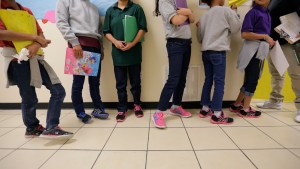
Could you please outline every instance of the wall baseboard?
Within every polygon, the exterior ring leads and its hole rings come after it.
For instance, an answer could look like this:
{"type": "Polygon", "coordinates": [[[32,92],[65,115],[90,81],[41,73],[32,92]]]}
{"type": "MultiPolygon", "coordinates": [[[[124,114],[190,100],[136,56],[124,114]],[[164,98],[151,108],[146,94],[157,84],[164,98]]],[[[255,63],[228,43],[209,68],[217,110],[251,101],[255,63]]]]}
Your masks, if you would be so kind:
{"type": "MultiPolygon", "coordinates": [[[[182,104],[184,108],[189,109],[199,109],[202,107],[199,102],[200,101],[191,101],[189,102],[183,102],[182,104]]],[[[0,103],[0,109],[19,109],[21,108],[21,104],[19,103],[0,103]]],[[[158,102],[143,102],[142,106],[144,110],[145,109],[156,109],[157,107],[158,102]]],[[[104,102],[105,108],[111,109],[115,109],[117,106],[117,102],[104,102]]],[[[63,109],[73,109],[73,107],[72,103],[68,102],[67,103],[63,103],[62,108],[63,109]]],[[[38,109],[47,109],[48,107],[48,103],[38,103],[37,108],[38,109]]],[[[235,101],[223,101],[223,108],[227,108],[235,101]]],[[[92,102],[86,102],[88,103],[84,103],[85,108],[93,108],[93,106],[92,102]]],[[[133,103],[129,101],[128,105],[129,109],[133,107],[133,103]]],[[[169,103],[169,106],[171,106],[171,103],[169,103]]]]}

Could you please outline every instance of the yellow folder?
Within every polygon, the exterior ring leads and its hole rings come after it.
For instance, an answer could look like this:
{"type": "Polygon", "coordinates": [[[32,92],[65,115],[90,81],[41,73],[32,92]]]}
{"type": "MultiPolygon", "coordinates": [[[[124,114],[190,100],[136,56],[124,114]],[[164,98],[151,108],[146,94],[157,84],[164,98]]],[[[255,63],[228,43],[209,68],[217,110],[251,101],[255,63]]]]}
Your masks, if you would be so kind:
{"type": "Polygon", "coordinates": [[[250,0],[229,0],[229,6],[232,6],[234,4],[238,6],[239,6],[247,2],[248,1],[250,0]]]}
{"type": "MultiPolygon", "coordinates": [[[[37,32],[36,21],[34,17],[35,16],[33,16],[27,12],[22,10],[5,10],[1,9],[0,12],[0,18],[3,22],[7,30],[16,31],[14,32],[24,33],[28,34],[37,35],[37,32]]],[[[18,53],[20,52],[22,48],[24,48],[33,43],[33,41],[13,41],[13,43],[18,53]]],[[[43,52],[40,48],[37,54],[39,55],[43,55],[43,52]]]]}

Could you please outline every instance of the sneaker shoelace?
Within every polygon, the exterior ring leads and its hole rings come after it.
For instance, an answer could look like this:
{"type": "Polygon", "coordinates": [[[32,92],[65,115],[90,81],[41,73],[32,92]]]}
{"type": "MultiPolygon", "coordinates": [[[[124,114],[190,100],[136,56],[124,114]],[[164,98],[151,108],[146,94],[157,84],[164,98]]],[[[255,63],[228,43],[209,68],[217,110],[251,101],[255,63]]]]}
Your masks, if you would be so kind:
{"type": "Polygon", "coordinates": [[[155,122],[156,121],[161,123],[162,121],[164,124],[164,118],[163,120],[164,114],[162,113],[155,113],[154,117],[155,116],[159,118],[155,118],[155,122]]]}
{"type": "Polygon", "coordinates": [[[177,109],[179,110],[181,114],[187,114],[188,112],[181,107],[183,106],[179,106],[177,109]]]}
{"type": "Polygon", "coordinates": [[[126,114],[123,112],[117,112],[119,113],[117,114],[122,116],[126,114]]]}
{"type": "Polygon", "coordinates": [[[141,111],[142,109],[140,105],[136,105],[135,103],[134,107],[134,111],[141,111]]]}

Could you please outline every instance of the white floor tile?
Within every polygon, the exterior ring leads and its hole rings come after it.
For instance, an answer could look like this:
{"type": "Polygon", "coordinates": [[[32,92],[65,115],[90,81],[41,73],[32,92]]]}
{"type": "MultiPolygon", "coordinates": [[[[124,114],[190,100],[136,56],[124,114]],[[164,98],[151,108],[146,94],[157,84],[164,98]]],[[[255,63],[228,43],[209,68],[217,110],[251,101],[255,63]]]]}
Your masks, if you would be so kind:
{"type": "Polygon", "coordinates": [[[222,129],[224,129],[224,130],[229,136],[238,146],[239,148],[244,149],[258,149],[263,148],[261,149],[276,148],[282,148],[282,146],[281,146],[255,127],[227,127],[222,129]]]}
{"type": "Polygon", "coordinates": [[[182,168],[189,169],[200,169],[200,167],[195,155],[193,151],[150,151],[149,153],[148,151],[147,162],[147,169],[184,169],[182,168]]]}
{"type": "Polygon", "coordinates": [[[13,149],[0,149],[0,160],[9,154],[13,151],[15,150],[13,149]]]}
{"type": "Polygon", "coordinates": [[[59,169],[66,168],[66,167],[70,169],[88,169],[92,168],[93,165],[96,160],[97,156],[99,155],[100,151],[89,151],[77,150],[79,151],[71,150],[59,150],[40,168],[43,169],[59,169]]]}
{"type": "Polygon", "coordinates": [[[300,165],[300,159],[298,158],[293,154],[287,150],[285,149],[281,149],[277,150],[244,150],[245,153],[249,158],[255,164],[257,168],[262,169],[298,169],[300,165]]]}
{"type": "Polygon", "coordinates": [[[145,168],[146,158],[146,151],[102,151],[101,154],[95,164],[93,168],[94,169],[143,169],[145,168]]]}
{"type": "Polygon", "coordinates": [[[0,168],[7,169],[32,169],[39,168],[51,155],[55,153],[55,150],[18,150],[14,152],[0,161],[0,168]]]}
{"type": "Polygon", "coordinates": [[[104,148],[104,150],[147,150],[148,134],[149,129],[147,128],[115,128],[107,143],[104,148]]]}
{"type": "Polygon", "coordinates": [[[164,129],[150,128],[149,144],[148,149],[151,150],[192,150],[192,147],[185,130],[184,128],[168,128],[164,129]]]}
{"type": "Polygon", "coordinates": [[[213,151],[196,151],[196,153],[198,157],[202,169],[254,169],[256,168],[247,158],[240,150],[215,150],[213,151]]]}
{"type": "Polygon", "coordinates": [[[66,143],[60,148],[63,149],[77,149],[90,150],[88,149],[95,150],[101,150],[105,144],[113,129],[114,128],[82,128],[78,131],[77,131],[75,135],[66,143]]]}
{"type": "Polygon", "coordinates": [[[5,134],[0,137],[0,148],[17,148],[21,146],[25,143],[31,140],[32,139],[25,138],[25,129],[23,128],[17,128],[5,134]]]}
{"type": "Polygon", "coordinates": [[[300,148],[300,131],[299,133],[296,129],[289,127],[259,127],[261,130],[278,142],[282,145],[287,148],[300,148]]]}
{"type": "Polygon", "coordinates": [[[200,150],[219,149],[238,149],[237,147],[225,133],[218,127],[211,127],[209,128],[188,128],[187,130],[194,149],[196,150],[200,150]]]}

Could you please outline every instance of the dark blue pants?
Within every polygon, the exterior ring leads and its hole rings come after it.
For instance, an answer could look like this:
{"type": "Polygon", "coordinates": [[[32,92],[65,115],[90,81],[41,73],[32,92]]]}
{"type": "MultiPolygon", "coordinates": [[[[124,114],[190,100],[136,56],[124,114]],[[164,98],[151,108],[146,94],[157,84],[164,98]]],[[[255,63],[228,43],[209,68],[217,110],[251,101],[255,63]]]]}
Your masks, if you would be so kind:
{"type": "MultiPolygon", "coordinates": [[[[18,86],[20,95],[22,99],[21,107],[22,111],[23,121],[27,128],[34,128],[39,125],[39,121],[36,117],[36,106],[38,102],[38,99],[36,94],[35,87],[30,86],[30,78],[31,80],[30,71],[30,66],[29,62],[24,62],[24,61],[19,64],[16,62],[11,62],[8,70],[8,74],[9,78],[15,82],[18,86]]],[[[51,96],[49,102],[46,122],[47,122],[46,128],[49,129],[56,127],[59,123],[59,119],[61,112],[61,107],[66,94],[64,89],[61,84],[57,84],[53,85],[50,80],[49,76],[44,67],[44,66],[39,63],[40,70],[43,84],[50,92],[51,96]]]]}
{"type": "Polygon", "coordinates": [[[187,71],[188,71],[190,61],[191,53],[191,40],[179,39],[174,39],[168,39],[167,42],[167,46],[166,44],[168,54],[169,62],[169,73],[167,81],[164,86],[163,90],[162,90],[158,106],[158,110],[162,111],[166,111],[168,107],[169,101],[173,94],[173,104],[176,105],[181,105],[186,82],[187,71]]]}
{"type": "MultiPolygon", "coordinates": [[[[73,75],[72,94],[71,96],[74,109],[75,109],[76,114],[79,114],[81,112],[85,112],[84,107],[83,99],[82,96],[82,92],[85,79],[85,76],[75,75],[73,75]]],[[[88,78],[90,93],[91,98],[95,109],[104,109],[104,105],[103,104],[100,95],[100,78],[101,66],[101,62],[98,64],[100,64],[99,68],[98,75],[94,77],[95,76],[89,76],[88,78]]],[[[88,47],[82,46],[82,50],[96,53],[100,53],[99,49],[92,47],[88,47]]]]}
{"type": "Polygon", "coordinates": [[[222,109],[222,104],[224,92],[226,65],[226,52],[222,51],[205,51],[203,52],[202,53],[202,58],[204,66],[205,74],[205,80],[202,91],[201,101],[202,105],[211,106],[212,110],[215,111],[221,111],[222,109]],[[211,90],[214,83],[214,93],[211,101],[211,90]]]}
{"type": "Polygon", "coordinates": [[[130,90],[133,96],[134,102],[134,104],[141,105],[140,96],[141,98],[141,64],[135,64],[137,65],[123,66],[114,66],[115,77],[116,81],[116,85],[118,97],[119,102],[117,108],[119,113],[120,112],[127,112],[128,108],[127,105],[128,101],[127,94],[127,74],[129,74],[130,84],[131,84],[131,88],[130,90]]]}
{"type": "Polygon", "coordinates": [[[250,62],[245,69],[245,73],[244,82],[243,86],[241,88],[241,92],[242,92],[247,96],[253,96],[255,91],[258,84],[258,82],[260,75],[261,69],[263,65],[263,61],[260,60],[256,58],[256,53],[252,58],[250,62]]]}

